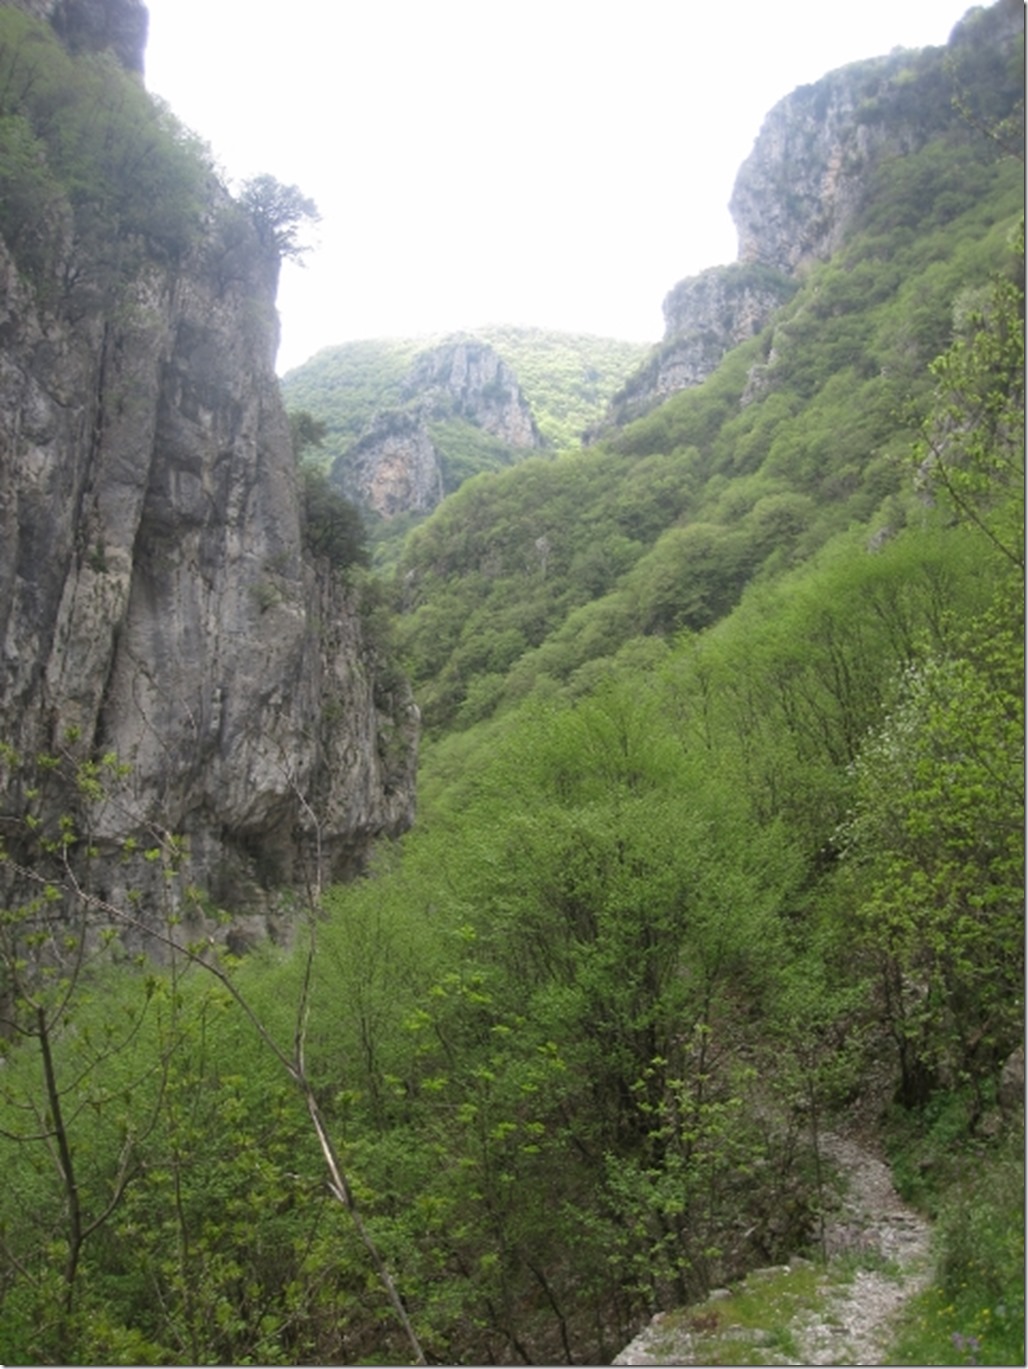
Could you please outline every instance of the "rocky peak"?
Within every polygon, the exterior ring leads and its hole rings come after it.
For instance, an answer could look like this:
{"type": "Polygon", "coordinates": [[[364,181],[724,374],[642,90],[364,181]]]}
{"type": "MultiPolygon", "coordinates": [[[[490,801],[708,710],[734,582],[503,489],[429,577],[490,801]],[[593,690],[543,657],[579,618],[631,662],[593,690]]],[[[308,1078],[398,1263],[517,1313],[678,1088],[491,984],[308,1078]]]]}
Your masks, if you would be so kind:
{"type": "Polygon", "coordinates": [[[73,54],[111,51],[126,71],[142,76],[149,21],[148,11],[142,0],[12,0],[16,7],[50,23],[66,47],[73,54]]]}
{"type": "Polygon", "coordinates": [[[453,415],[465,418],[511,447],[528,449],[541,446],[541,439],[530,408],[511,369],[490,345],[475,339],[456,338],[425,352],[415,359],[404,386],[405,395],[436,417],[453,415]]]}
{"type": "Polygon", "coordinates": [[[701,384],[731,348],[760,331],[794,288],[789,284],[812,263],[828,259],[843,243],[863,211],[876,167],[886,158],[911,154],[942,133],[959,129],[961,116],[953,107],[954,71],[974,70],[974,88],[994,92],[997,119],[1009,113],[1002,93],[1012,66],[1023,62],[1024,9],[1019,0],[1001,0],[988,9],[974,8],[954,30],[946,49],[901,50],[877,59],[850,64],[786,95],[766,116],[751,153],[738,172],[729,206],[740,237],[737,263],[714,268],[676,284],[664,302],[666,333],[662,345],[611,404],[610,422],[627,422],[678,390],[701,384]]]}
{"type": "Polygon", "coordinates": [[[458,337],[424,351],[415,358],[402,385],[403,407],[379,412],[361,437],[334,465],[332,479],[351,498],[387,519],[401,513],[429,513],[446,494],[445,459],[437,426],[457,419],[515,450],[536,449],[544,444],[514,372],[490,345],[477,339],[458,337]]]}
{"type": "Polygon", "coordinates": [[[874,169],[885,158],[909,155],[942,133],[959,130],[963,115],[954,107],[954,94],[972,79],[976,89],[991,90],[1001,100],[1011,64],[1023,62],[1024,9],[1019,0],[1001,0],[989,8],[973,8],[953,30],[947,48],[897,49],[886,57],[850,64],[792,92],[768,113],[750,155],[739,170],[729,205],[739,233],[739,260],[759,262],[792,275],[813,261],[826,260],[839,248],[865,205],[874,169]]]}

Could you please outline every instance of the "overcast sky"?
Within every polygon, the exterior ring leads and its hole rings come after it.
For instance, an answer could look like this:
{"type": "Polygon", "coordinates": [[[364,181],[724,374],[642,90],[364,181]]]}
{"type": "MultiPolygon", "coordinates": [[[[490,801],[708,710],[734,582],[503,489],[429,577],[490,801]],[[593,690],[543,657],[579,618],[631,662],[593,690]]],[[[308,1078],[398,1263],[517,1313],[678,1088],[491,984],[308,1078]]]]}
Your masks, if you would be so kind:
{"type": "Polygon", "coordinates": [[[328,345],[355,338],[411,336],[495,323],[527,324],[646,341],[661,338],[663,297],[679,279],[736,257],[736,235],[726,208],[736,173],[771,106],[791,90],[847,62],[904,48],[943,43],[968,6],[963,0],[701,0],[287,0],[152,0],[146,83],[210,146],[230,185],[265,171],[316,200],[323,219],[305,269],[286,267],[278,297],[283,330],[278,369],[283,372],[328,345]]]}

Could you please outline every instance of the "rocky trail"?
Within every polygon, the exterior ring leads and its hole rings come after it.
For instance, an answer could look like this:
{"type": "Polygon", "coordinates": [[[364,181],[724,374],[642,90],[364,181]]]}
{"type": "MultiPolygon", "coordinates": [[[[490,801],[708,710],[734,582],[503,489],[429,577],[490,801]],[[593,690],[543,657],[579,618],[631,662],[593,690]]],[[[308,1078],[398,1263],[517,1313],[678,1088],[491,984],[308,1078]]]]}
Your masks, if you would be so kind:
{"type": "Polygon", "coordinates": [[[838,1206],[827,1215],[824,1236],[827,1263],[824,1267],[803,1259],[752,1273],[739,1288],[714,1290],[704,1305],[657,1316],[613,1362],[625,1366],[747,1364],[786,1365],[887,1365],[888,1347],[898,1312],[909,1298],[924,1287],[930,1275],[930,1228],[926,1220],[906,1205],[895,1191],[887,1165],[862,1143],[843,1135],[825,1134],[820,1153],[840,1173],[844,1186],[838,1206]]]}

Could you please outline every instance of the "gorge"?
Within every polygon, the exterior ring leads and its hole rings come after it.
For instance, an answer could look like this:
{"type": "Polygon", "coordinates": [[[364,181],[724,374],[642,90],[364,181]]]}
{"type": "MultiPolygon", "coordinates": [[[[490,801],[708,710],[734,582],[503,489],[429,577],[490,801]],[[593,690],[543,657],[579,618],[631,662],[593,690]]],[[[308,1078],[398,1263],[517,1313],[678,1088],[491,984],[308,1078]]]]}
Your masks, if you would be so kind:
{"type": "Polygon", "coordinates": [[[754,1362],[1012,1363],[1024,1358],[1024,355],[1023,5],[1007,0],[967,12],[945,48],[902,52],[839,69],[774,106],[735,182],[739,258],[674,285],[656,349],[523,327],[339,345],[276,380],[276,289],[306,212],[303,192],[262,175],[231,196],[201,143],[144,90],[145,8],[136,0],[24,0],[0,5],[0,914],[0,1358],[4,1363],[203,1364],[754,1362]]]}
{"type": "MultiPolygon", "coordinates": [[[[47,96],[33,73],[33,45],[53,64],[45,75],[100,122],[95,144],[52,155],[54,183],[43,193],[24,181],[33,232],[4,221],[0,439],[4,453],[0,561],[5,739],[19,757],[59,753],[71,766],[110,753],[127,769],[116,794],[79,815],[103,855],[90,866],[105,897],[116,902],[131,887],[154,888],[149,867],[124,855],[125,840],[152,846],[153,833],[175,831],[187,840],[180,883],[205,887],[218,905],[271,914],[274,888],[295,885],[316,844],[332,878],[358,871],[374,838],[403,831],[412,818],[417,726],[414,703],[371,637],[358,592],[304,551],[295,463],[275,373],[277,258],[181,133],[133,87],[143,63],[144,6],[124,0],[116,4],[28,4],[4,11],[8,109],[23,79],[25,120],[44,121],[47,96]],[[61,156],[95,159],[107,202],[61,179],[61,156]],[[115,54],[121,67],[76,78],[57,38],[74,54],[115,54]],[[139,184],[138,158],[146,158],[151,181],[139,184]],[[53,22],[49,39],[34,14],[53,22]]],[[[50,794],[45,779],[40,804],[50,815],[70,797],[50,794]]]]}

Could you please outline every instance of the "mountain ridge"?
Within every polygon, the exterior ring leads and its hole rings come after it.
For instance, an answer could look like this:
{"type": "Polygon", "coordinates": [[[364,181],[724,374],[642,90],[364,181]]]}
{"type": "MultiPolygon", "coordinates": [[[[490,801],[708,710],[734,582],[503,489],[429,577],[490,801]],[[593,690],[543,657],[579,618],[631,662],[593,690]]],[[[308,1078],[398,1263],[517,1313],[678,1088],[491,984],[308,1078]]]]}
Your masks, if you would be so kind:
{"type": "Polygon", "coordinates": [[[326,427],[324,449],[335,486],[373,515],[426,514],[471,474],[510,466],[532,451],[573,445],[599,415],[606,398],[646,348],[588,335],[498,325],[441,337],[355,342],[325,349],[282,379],[288,404],[307,410],[326,427]],[[504,419],[497,408],[498,401],[508,414],[504,419]],[[456,371],[463,377],[454,389],[456,371]],[[473,372],[481,372],[468,389],[473,372]],[[476,358],[470,372],[467,358],[476,358]]]}
{"type": "Polygon", "coordinates": [[[938,136],[972,137],[972,112],[959,108],[960,91],[973,87],[985,103],[1006,117],[1019,77],[1019,43],[1023,36],[1023,7],[1015,0],[1000,0],[995,6],[971,10],[955,27],[945,48],[899,49],[888,56],[852,63],[784,96],[766,115],[751,152],[737,172],[729,206],[740,239],[736,263],[714,267],[677,283],[664,299],[665,337],[644,368],[613,399],[604,427],[619,426],[644,414],[669,395],[703,382],[731,347],[760,332],[811,265],[828,260],[860,220],[871,198],[877,169],[892,158],[910,155],[938,136]]]}

